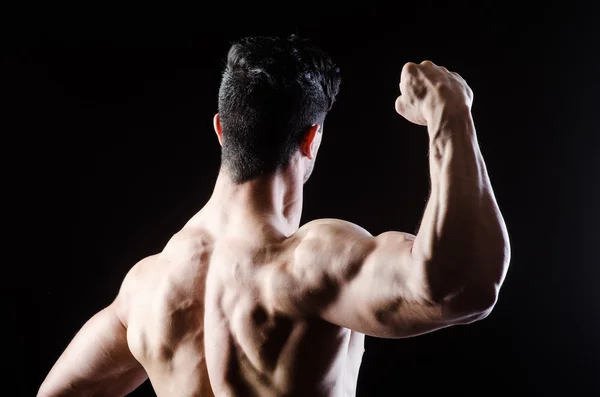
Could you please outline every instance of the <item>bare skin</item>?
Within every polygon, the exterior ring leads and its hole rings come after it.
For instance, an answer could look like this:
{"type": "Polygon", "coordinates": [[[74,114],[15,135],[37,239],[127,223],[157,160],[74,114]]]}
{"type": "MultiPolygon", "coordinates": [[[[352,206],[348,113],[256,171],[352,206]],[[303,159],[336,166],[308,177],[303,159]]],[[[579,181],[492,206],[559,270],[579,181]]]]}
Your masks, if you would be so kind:
{"type": "MultiPolygon", "coordinates": [[[[317,124],[310,129],[287,169],[238,185],[232,183],[225,169],[219,174],[211,200],[168,243],[162,252],[142,260],[129,271],[114,302],[87,322],[55,364],[39,390],[38,396],[125,396],[149,378],[158,396],[354,396],[364,345],[364,334],[392,339],[413,336],[460,324],[468,324],[486,317],[494,306],[510,260],[508,237],[477,142],[470,111],[472,92],[460,76],[426,61],[420,64],[409,63],[403,68],[396,110],[410,122],[427,126],[430,138],[431,193],[417,236],[393,231],[374,236],[355,224],[334,219],[315,220],[299,228],[303,184],[312,170],[322,134],[317,124]]],[[[220,142],[224,139],[217,114],[214,125],[220,142]]]]}

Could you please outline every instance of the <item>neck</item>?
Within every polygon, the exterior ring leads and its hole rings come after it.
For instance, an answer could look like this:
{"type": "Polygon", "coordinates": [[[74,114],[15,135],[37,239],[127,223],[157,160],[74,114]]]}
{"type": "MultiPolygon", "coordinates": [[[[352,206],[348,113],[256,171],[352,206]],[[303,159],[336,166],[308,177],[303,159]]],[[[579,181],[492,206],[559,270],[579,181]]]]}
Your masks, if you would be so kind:
{"type": "Polygon", "coordinates": [[[238,184],[234,183],[227,171],[222,167],[217,179],[213,193],[206,207],[210,208],[209,213],[215,210],[230,219],[245,220],[254,223],[269,224],[287,236],[291,235],[298,229],[302,211],[303,185],[304,181],[300,171],[293,166],[264,177],[259,177],[249,181],[238,184]]]}

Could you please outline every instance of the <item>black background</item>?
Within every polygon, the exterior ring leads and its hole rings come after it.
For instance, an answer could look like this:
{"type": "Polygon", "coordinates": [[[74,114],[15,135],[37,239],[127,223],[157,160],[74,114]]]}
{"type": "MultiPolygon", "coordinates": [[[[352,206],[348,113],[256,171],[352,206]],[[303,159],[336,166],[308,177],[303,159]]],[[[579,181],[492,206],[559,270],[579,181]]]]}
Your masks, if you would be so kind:
{"type": "MultiPolygon", "coordinates": [[[[198,10],[143,8],[132,10],[92,8],[36,9],[23,11],[5,36],[13,44],[7,58],[4,154],[7,194],[16,203],[6,209],[5,219],[17,220],[6,245],[5,283],[7,351],[3,366],[20,395],[32,395],[65,346],[86,320],[112,300],[126,271],[138,260],[157,251],[210,196],[219,165],[219,147],[212,128],[221,69],[231,41],[245,35],[296,33],[312,39],[332,56],[342,70],[342,90],[326,124],[324,139],[313,176],[306,186],[303,222],[322,217],[337,217],[360,224],[374,234],[389,230],[416,231],[428,194],[427,131],[402,119],[393,109],[402,64],[427,59],[461,73],[476,94],[473,109],[480,145],[511,237],[513,260],[496,309],[485,321],[404,340],[368,339],[359,381],[359,396],[389,396],[450,392],[477,395],[523,392],[528,396],[600,392],[600,310],[598,238],[600,187],[599,131],[600,45],[598,14],[591,6],[484,2],[468,4],[422,2],[410,3],[372,1],[362,4],[330,5],[322,3],[230,4],[201,5],[198,10]]],[[[147,382],[133,396],[154,396],[147,382]]]]}

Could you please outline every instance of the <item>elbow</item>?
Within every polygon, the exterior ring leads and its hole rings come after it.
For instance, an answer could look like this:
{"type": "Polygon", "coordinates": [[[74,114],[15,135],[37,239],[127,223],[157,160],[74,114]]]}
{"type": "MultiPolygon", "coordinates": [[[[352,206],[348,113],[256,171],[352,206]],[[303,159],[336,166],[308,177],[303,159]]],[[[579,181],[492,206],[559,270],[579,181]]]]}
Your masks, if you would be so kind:
{"type": "Polygon", "coordinates": [[[477,284],[474,283],[469,287],[464,286],[462,295],[460,299],[462,305],[465,311],[469,314],[470,319],[469,323],[485,319],[493,310],[497,303],[500,289],[505,277],[508,261],[502,261],[503,265],[499,265],[494,272],[483,275],[477,284]]]}
{"type": "Polygon", "coordinates": [[[497,302],[498,298],[498,289],[493,286],[489,288],[480,291],[474,292],[470,297],[471,301],[472,313],[475,316],[483,316],[483,318],[487,317],[491,312],[495,306],[497,302]]]}
{"type": "Polygon", "coordinates": [[[482,304],[473,309],[469,313],[466,317],[462,319],[462,324],[470,324],[479,321],[483,320],[489,316],[493,310],[495,306],[495,301],[494,303],[482,304]]]}
{"type": "Polygon", "coordinates": [[[442,303],[448,318],[451,322],[460,324],[465,323],[467,324],[482,320],[488,317],[494,309],[497,303],[500,289],[506,272],[506,265],[507,261],[496,261],[493,266],[480,267],[483,271],[473,271],[466,274],[463,273],[457,276],[450,282],[443,283],[437,295],[442,303]]]}
{"type": "Polygon", "coordinates": [[[448,310],[451,314],[451,316],[456,324],[470,324],[487,318],[494,308],[497,302],[498,296],[498,289],[493,287],[488,289],[482,288],[466,290],[459,294],[448,302],[448,310]]]}

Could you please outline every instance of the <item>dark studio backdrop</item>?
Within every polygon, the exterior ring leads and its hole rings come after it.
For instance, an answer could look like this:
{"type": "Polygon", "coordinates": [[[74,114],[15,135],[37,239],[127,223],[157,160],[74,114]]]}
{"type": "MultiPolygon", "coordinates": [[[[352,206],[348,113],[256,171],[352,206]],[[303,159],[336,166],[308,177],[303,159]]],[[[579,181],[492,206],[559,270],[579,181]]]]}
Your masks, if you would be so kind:
{"type": "MultiPolygon", "coordinates": [[[[359,381],[359,396],[390,396],[452,392],[468,395],[492,395],[521,392],[535,396],[591,394],[600,392],[600,272],[598,260],[600,181],[599,134],[600,44],[596,10],[591,6],[503,4],[440,5],[426,2],[406,4],[374,1],[364,4],[332,6],[297,4],[271,7],[248,4],[241,8],[221,4],[213,10],[111,14],[92,9],[57,10],[14,25],[8,37],[15,45],[8,58],[8,118],[15,117],[4,132],[20,143],[3,147],[6,156],[17,155],[22,163],[8,168],[23,219],[17,235],[20,261],[7,266],[9,279],[3,285],[8,308],[5,316],[8,353],[4,372],[17,389],[9,395],[33,395],[49,369],[84,322],[113,299],[127,270],[142,257],[158,252],[166,242],[210,196],[219,166],[219,147],[212,129],[221,70],[231,41],[246,35],[295,33],[312,39],[330,54],[342,69],[342,84],[339,98],[326,122],[323,142],[314,174],[306,186],[303,222],[322,217],[337,217],[357,223],[375,234],[390,230],[416,232],[429,192],[426,129],[408,123],[393,111],[402,64],[427,59],[460,73],[475,91],[473,113],[482,152],[511,236],[513,260],[496,309],[485,321],[404,340],[368,339],[359,381]]],[[[133,396],[154,396],[147,382],[133,396]]]]}

